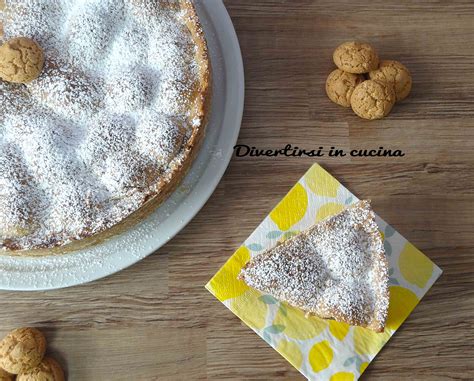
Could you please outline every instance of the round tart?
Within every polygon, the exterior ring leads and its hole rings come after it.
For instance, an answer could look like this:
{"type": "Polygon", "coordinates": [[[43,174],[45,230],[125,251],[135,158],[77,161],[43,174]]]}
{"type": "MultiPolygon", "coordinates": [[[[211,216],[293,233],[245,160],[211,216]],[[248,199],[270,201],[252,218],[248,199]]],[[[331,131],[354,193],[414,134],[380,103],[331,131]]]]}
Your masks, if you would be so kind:
{"type": "Polygon", "coordinates": [[[2,43],[19,36],[34,39],[44,51],[44,67],[40,76],[27,84],[19,84],[0,81],[0,248],[9,253],[38,254],[68,251],[99,242],[139,221],[165,199],[181,180],[196,154],[203,136],[210,97],[210,66],[205,39],[194,7],[189,0],[159,1],[137,0],[89,0],[77,1],[1,0],[2,43]]]}

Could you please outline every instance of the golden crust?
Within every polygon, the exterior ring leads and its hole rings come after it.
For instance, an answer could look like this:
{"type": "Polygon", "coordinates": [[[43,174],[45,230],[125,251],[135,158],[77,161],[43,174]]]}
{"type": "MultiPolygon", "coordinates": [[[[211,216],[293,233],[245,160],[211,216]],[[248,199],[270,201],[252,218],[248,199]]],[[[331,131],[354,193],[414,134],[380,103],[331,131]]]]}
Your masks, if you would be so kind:
{"type": "Polygon", "coordinates": [[[151,214],[177,187],[186,174],[198,153],[204,137],[212,97],[211,66],[206,39],[194,5],[190,0],[179,0],[179,6],[185,13],[186,24],[197,48],[195,58],[199,68],[199,80],[193,97],[193,103],[188,120],[199,119],[200,123],[193,131],[185,146],[184,153],[184,158],[179,164],[172,168],[171,174],[166,178],[160,178],[154,186],[155,190],[148,195],[142,206],[118,223],[107,229],[92,235],[86,236],[63,245],[53,243],[51,246],[28,250],[17,250],[13,247],[7,247],[6,251],[0,251],[0,255],[25,256],[41,256],[65,254],[99,244],[127,230],[151,214]]]}

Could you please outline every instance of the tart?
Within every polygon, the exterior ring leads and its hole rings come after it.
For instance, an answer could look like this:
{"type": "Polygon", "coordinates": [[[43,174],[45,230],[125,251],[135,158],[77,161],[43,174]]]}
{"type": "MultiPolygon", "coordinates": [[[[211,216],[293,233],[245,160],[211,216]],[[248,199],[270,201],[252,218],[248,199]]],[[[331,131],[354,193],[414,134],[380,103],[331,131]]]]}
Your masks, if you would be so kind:
{"type": "Polygon", "coordinates": [[[159,205],[177,186],[191,164],[203,139],[211,94],[210,65],[205,38],[194,6],[190,0],[167,1],[130,0],[36,1],[0,0],[2,42],[21,36],[34,40],[44,50],[44,68],[38,78],[25,84],[0,81],[0,247],[4,252],[26,255],[58,253],[73,250],[102,241],[141,220],[159,205]]]}
{"type": "Polygon", "coordinates": [[[360,201],[332,217],[327,218],[309,229],[281,243],[275,247],[251,259],[241,272],[238,278],[246,282],[249,286],[300,309],[308,314],[349,324],[365,327],[377,332],[383,332],[388,311],[389,300],[388,277],[388,265],[385,255],[383,242],[369,201],[360,201]]]}

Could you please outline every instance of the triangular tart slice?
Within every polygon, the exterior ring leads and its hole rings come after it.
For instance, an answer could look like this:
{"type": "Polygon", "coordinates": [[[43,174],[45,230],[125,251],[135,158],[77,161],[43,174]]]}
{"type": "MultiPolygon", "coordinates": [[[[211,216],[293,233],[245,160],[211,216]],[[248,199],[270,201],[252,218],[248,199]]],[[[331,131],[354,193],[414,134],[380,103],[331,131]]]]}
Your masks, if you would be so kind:
{"type": "Polygon", "coordinates": [[[370,201],[363,200],[358,202],[339,213],[322,221],[303,232],[252,258],[241,271],[239,278],[246,282],[249,286],[300,309],[310,314],[368,328],[377,332],[383,332],[389,304],[388,275],[388,267],[382,238],[375,220],[375,216],[370,206],[370,201]]]}

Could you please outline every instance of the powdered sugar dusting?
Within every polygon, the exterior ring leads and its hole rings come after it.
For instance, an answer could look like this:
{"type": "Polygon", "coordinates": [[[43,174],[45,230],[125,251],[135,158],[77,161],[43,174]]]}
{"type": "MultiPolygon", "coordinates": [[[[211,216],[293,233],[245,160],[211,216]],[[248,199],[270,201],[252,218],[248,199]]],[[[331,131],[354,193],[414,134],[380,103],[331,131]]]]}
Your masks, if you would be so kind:
{"type": "Polygon", "coordinates": [[[190,32],[185,24],[186,13],[175,3],[166,1],[116,0],[49,1],[43,0],[7,1],[5,10],[1,15],[5,40],[18,36],[31,37],[38,41],[45,51],[46,63],[41,77],[27,85],[16,85],[0,82],[0,247],[4,249],[27,249],[60,245],[101,231],[115,224],[140,207],[149,194],[158,191],[159,179],[169,179],[173,170],[184,159],[186,144],[194,129],[200,127],[201,119],[189,114],[199,73],[195,59],[196,49],[190,32]]]}
{"type": "Polygon", "coordinates": [[[388,273],[382,240],[379,233],[374,214],[368,201],[362,201],[336,215],[252,259],[241,273],[240,277],[253,288],[269,294],[307,312],[323,317],[372,328],[377,331],[383,329],[388,309],[388,273]]]}

